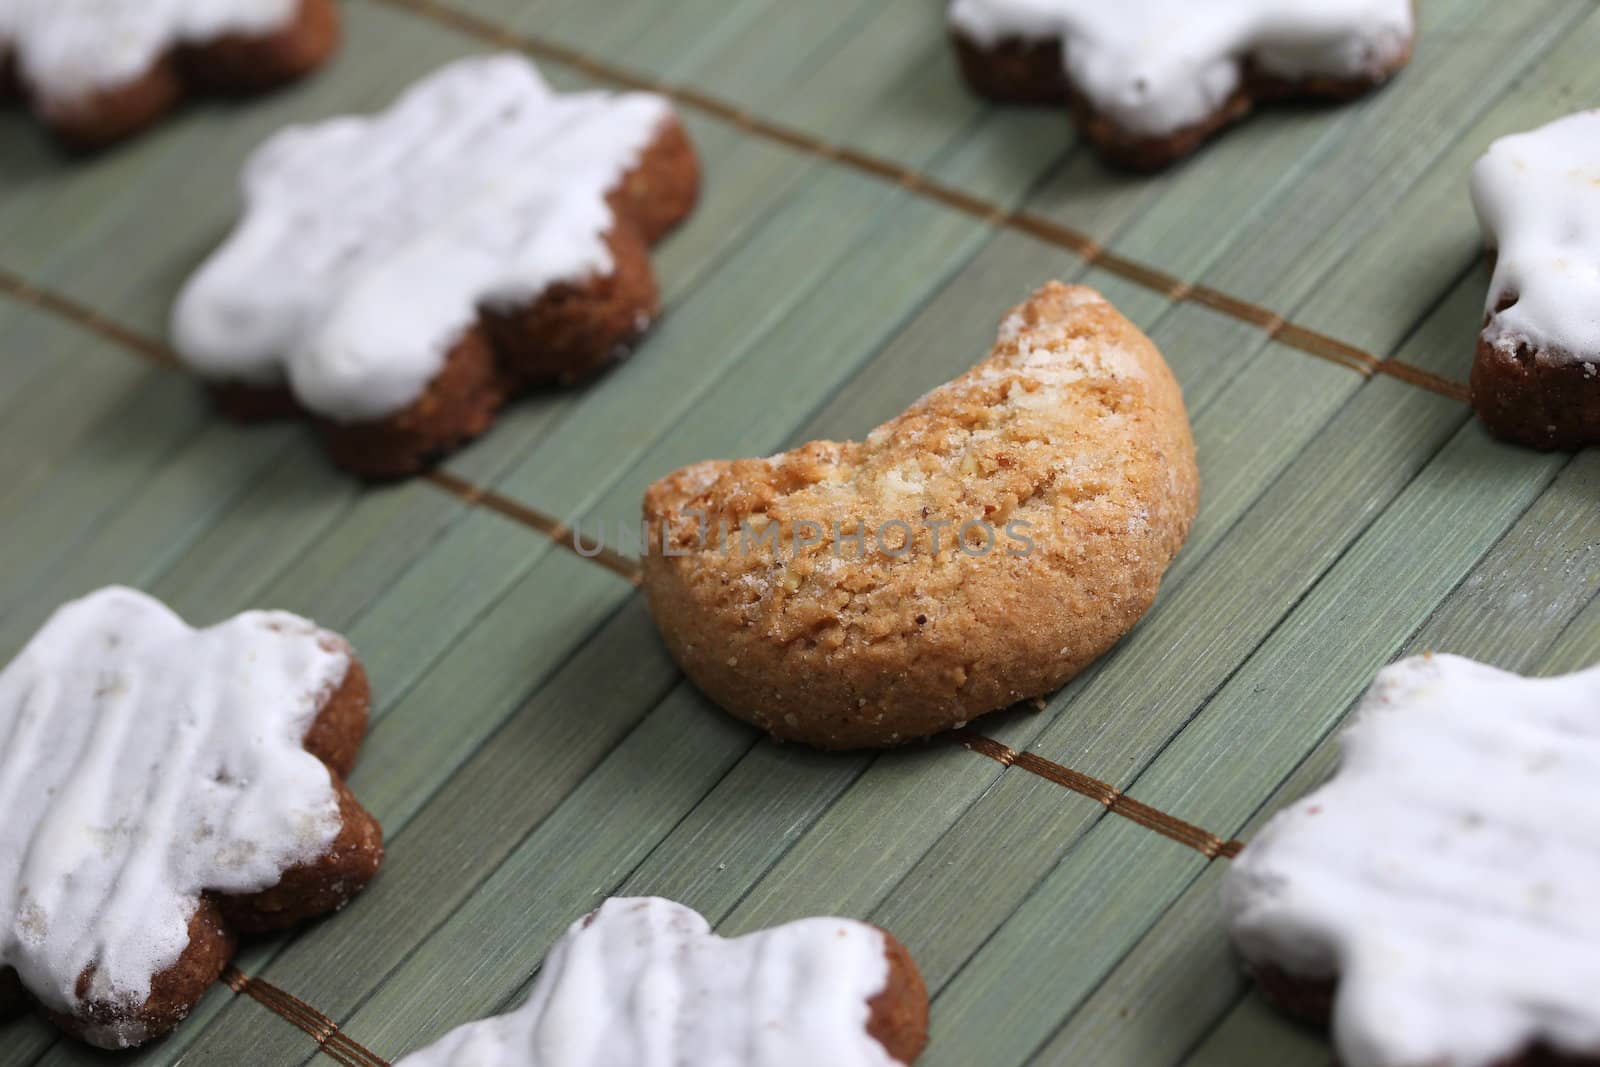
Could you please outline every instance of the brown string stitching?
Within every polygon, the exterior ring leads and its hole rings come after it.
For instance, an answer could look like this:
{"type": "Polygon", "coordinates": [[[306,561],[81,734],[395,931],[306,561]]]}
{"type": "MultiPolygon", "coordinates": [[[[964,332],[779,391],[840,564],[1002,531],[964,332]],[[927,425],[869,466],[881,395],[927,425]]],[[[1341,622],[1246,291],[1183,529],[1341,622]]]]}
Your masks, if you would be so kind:
{"type": "Polygon", "coordinates": [[[391,1067],[388,1061],[369,1050],[343,1033],[335,1022],[303,1001],[267,982],[246,975],[230,964],[221,977],[235,993],[248,996],[312,1037],[322,1052],[346,1067],[391,1067]]]}
{"type": "MultiPolygon", "coordinates": [[[[964,731],[953,738],[969,749],[1005,764],[1022,768],[1097,801],[1114,812],[1195,849],[1210,858],[1235,856],[1243,846],[1238,841],[1226,841],[1125,795],[1108,784],[1026,752],[1019,753],[990,738],[964,731]]],[[[642,569],[637,561],[602,546],[597,553],[579,552],[577,534],[569,526],[531,507],[440,469],[423,476],[429,483],[457,497],[467,505],[487,508],[555,540],[558,544],[610,570],[636,586],[642,583],[642,569]]],[[[84,305],[32,285],[0,268],[0,291],[62,317],[164,365],[176,361],[169,349],[101,316],[84,305]]],[[[1430,373],[1403,364],[1404,373],[1392,372],[1398,378],[1421,386],[1430,373]]],[[[1097,244],[1086,239],[1085,257],[1106,258],[1097,244]]],[[[1195,298],[1223,295],[1210,290],[1194,287],[1195,298]]],[[[1462,388],[1438,378],[1433,389],[1462,388]]],[[[409,3],[413,0],[386,0],[409,3]]]]}
{"type": "Polygon", "coordinates": [[[571,526],[529,506],[491,490],[480,487],[445,470],[436,469],[423,475],[426,480],[458,497],[470,506],[482,507],[543,533],[562,547],[613,572],[636,587],[642,583],[642,566],[627,556],[601,544],[596,549],[580,548],[578,536],[571,526]]]}
{"type": "MultiPolygon", "coordinates": [[[[1243,842],[1227,840],[1126,795],[1112,785],[1025,751],[1020,753],[998,741],[970,731],[959,731],[950,738],[969,750],[1010,767],[1015,766],[1100,803],[1110,811],[1195,850],[1210,859],[1236,857],[1243,848],[1243,842]]],[[[247,995],[311,1036],[324,1054],[347,1067],[390,1067],[388,1062],[344,1034],[330,1018],[299,999],[263,980],[251,978],[230,964],[222,978],[236,994],[247,995]]],[[[639,563],[604,546],[597,555],[579,552],[575,532],[566,524],[528,506],[439,469],[426,474],[425,480],[457,497],[468,506],[485,507],[555,540],[558,544],[613,571],[637,587],[643,578],[639,563]]],[[[72,299],[39,288],[0,267],[0,292],[56,315],[164,366],[176,362],[170,349],[108,319],[72,299]]],[[[1097,243],[1084,239],[1082,254],[1091,259],[1106,259],[1097,243]]],[[[1422,377],[1428,373],[1408,366],[1406,370],[1422,377]]],[[[1188,288],[1174,279],[1173,291],[1188,288]]],[[[1423,384],[1397,373],[1400,379],[1423,384]]]]}
{"type": "Polygon", "coordinates": [[[1108,783],[1053,762],[1028,751],[1019,752],[996,740],[966,729],[951,735],[951,740],[976,753],[990,758],[1006,767],[1017,767],[1098,802],[1109,811],[1199,852],[1208,859],[1236,857],[1244,847],[1242,842],[1224,839],[1202,828],[1181,820],[1130,796],[1108,783]]]}
{"type": "MultiPolygon", "coordinates": [[[[1238,840],[1227,840],[1132,798],[1114,786],[1026,751],[1019,752],[987,736],[964,730],[950,735],[951,740],[975,753],[992,759],[1006,767],[1017,767],[1098,802],[1108,810],[1197,851],[1210,860],[1236,857],[1245,846],[1238,840]]],[[[321,1052],[346,1067],[391,1067],[390,1063],[346,1035],[332,1019],[291,994],[263,980],[250,977],[230,964],[223,973],[223,981],[237,994],[245,994],[312,1037],[321,1052]]]]}
{"type": "MultiPolygon", "coordinates": [[[[575,533],[568,525],[494,491],[479,487],[444,470],[437,469],[424,475],[424,480],[454,495],[469,506],[483,507],[546,535],[563,547],[605,567],[636,586],[641,583],[640,565],[603,545],[597,552],[579,552],[575,533]]],[[[0,292],[24,303],[56,315],[120,346],[127,348],[161,366],[174,366],[178,359],[171,349],[99,314],[89,307],[62,295],[37,287],[0,267],[0,292]]]]}
{"type": "Polygon", "coordinates": [[[1396,361],[1384,361],[1377,368],[1379,372],[1406,383],[1428,389],[1448,398],[1464,403],[1470,403],[1472,398],[1470,388],[1454,381],[1413,365],[1396,361]]]}
{"type": "Polygon", "coordinates": [[[539,58],[571,67],[595,79],[625,88],[653,91],[738,128],[802,152],[838,162],[876,178],[893,183],[996,228],[1010,228],[1071,251],[1089,263],[1177,302],[1195,303],[1258,328],[1289,348],[1342,365],[1363,375],[1385,374],[1454,400],[1470,399],[1465,386],[1395,359],[1384,360],[1353,346],[1293,323],[1274,311],[1206,286],[1187,282],[1161,269],[1106,251],[1096,239],[1049,218],[1022,211],[1011,211],[897,163],[759,117],[697,89],[658,81],[594,58],[569,47],[504,28],[491,20],[435,0],[378,0],[496,45],[518,49],[539,58]]]}
{"type": "MultiPolygon", "coordinates": [[[[1243,841],[1227,840],[1133,798],[1108,783],[1056,763],[1028,751],[1020,752],[992,738],[965,729],[948,735],[950,740],[981,756],[985,756],[1008,768],[1017,767],[1098,802],[1107,810],[1199,852],[1209,860],[1236,857],[1244,848],[1243,841]]],[[[313,1038],[320,1051],[345,1067],[391,1067],[390,1063],[346,1035],[332,1019],[291,994],[263,980],[252,978],[230,964],[221,977],[233,991],[250,997],[313,1038]]]]}
{"type": "Polygon", "coordinates": [[[159,364],[168,365],[176,363],[176,355],[165,346],[105,317],[89,307],[61,294],[46,290],[7,270],[0,268],[0,292],[24,304],[69,320],[91,332],[120,346],[128,348],[159,364]]]}
{"type": "MultiPolygon", "coordinates": [[[[1185,299],[1216,308],[1237,307],[1239,317],[1262,313],[1257,325],[1293,345],[1368,376],[1375,371],[1464,403],[1471,399],[1468,390],[1460,384],[1398,360],[1381,361],[1336,339],[1288,323],[1266,311],[1235,302],[1233,298],[1204,286],[1192,286],[1166,274],[1106,252],[1095,240],[1079,236],[1073,250],[1090,262],[1163,293],[1175,301],[1185,299]]],[[[424,479],[473,506],[484,507],[547,535],[563,547],[607,568],[637,587],[643,579],[639,563],[602,545],[596,552],[579,551],[577,534],[569,526],[529,506],[439,469],[428,473],[424,479]]],[[[0,266],[0,293],[76,324],[90,332],[165,367],[178,363],[172,349],[104,316],[92,308],[65,295],[37,286],[0,266]]],[[[1056,231],[1056,223],[1030,217],[1028,224],[1043,233],[1056,231]]],[[[384,0],[407,4],[414,0],[384,0]]]]}
{"type": "MultiPolygon", "coordinates": [[[[1015,766],[1100,803],[1110,811],[1196,850],[1209,859],[1235,857],[1243,848],[1242,841],[1228,841],[1129,796],[1109,784],[1026,751],[1020,753],[1002,743],[968,730],[950,735],[955,742],[1006,767],[1015,766]]],[[[455,496],[468,506],[484,507],[547,536],[565,548],[608,569],[638,587],[642,581],[642,569],[635,560],[602,546],[598,553],[579,552],[576,533],[568,525],[526,505],[443,470],[433,470],[424,476],[427,481],[455,496]]],[[[344,1034],[330,1018],[294,996],[263,980],[252,978],[230,964],[222,979],[237,994],[247,995],[311,1036],[324,1054],[347,1067],[391,1067],[388,1062],[344,1034]]],[[[87,306],[36,286],[0,267],[0,292],[56,315],[164,366],[177,362],[172,350],[98,314],[87,306]]],[[[1098,244],[1084,237],[1080,253],[1086,258],[1145,271],[1140,265],[1105,255],[1098,244]]],[[[1175,279],[1161,283],[1175,300],[1196,291],[1175,279]]],[[[1157,289],[1156,271],[1142,275],[1157,289]]],[[[1420,377],[1428,372],[1406,367],[1420,377]]]]}

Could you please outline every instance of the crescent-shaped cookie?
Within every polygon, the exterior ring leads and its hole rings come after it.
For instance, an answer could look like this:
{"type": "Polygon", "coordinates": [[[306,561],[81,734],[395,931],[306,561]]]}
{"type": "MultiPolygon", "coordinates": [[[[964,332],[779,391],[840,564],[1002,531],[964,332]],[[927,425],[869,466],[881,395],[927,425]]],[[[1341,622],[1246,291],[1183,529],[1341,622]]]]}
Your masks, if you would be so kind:
{"type": "Polygon", "coordinates": [[[1179,388],[1155,346],[1093,289],[1051,283],[1007,316],[991,356],[858,442],[817,441],[772,458],[699,463],[658,480],[645,495],[644,588],[666,644],[688,675],[715,703],[777,737],[835,749],[892,745],[957,727],[983,714],[1052,692],[1110,648],[1146,611],[1195,514],[1199,489],[1194,447],[1179,388]]]}

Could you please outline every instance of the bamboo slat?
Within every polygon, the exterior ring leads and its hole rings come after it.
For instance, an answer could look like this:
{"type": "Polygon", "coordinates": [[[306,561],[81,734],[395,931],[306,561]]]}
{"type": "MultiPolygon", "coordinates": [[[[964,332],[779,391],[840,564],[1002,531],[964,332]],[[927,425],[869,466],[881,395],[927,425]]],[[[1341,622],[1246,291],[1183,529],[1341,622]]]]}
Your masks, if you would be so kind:
{"type": "MultiPolygon", "coordinates": [[[[1430,644],[1527,670],[1573,669],[1600,657],[1597,464],[1490,443],[1459,401],[1486,283],[1463,175],[1487,141],[1594,100],[1600,15],[1587,0],[1425,0],[1418,58],[1391,88],[1344,108],[1271,108],[1182,166],[1150,179],[1115,174],[1079,146],[1059,112],[991,107],[958,81],[936,0],[537,0],[347,0],[345,51],[319,77],[259,101],[199,103],[138,142],[90,160],[68,161],[14,109],[0,112],[0,478],[0,649],[8,656],[60,600],[110,580],[141,584],[199,622],[258,605],[299,611],[352,636],[380,698],[354,787],[388,829],[389,865],[375,885],[337,918],[248,948],[238,965],[304,999],[381,1055],[396,1056],[458,1023],[516,1002],[553,937],[608,892],[663,893],[700,908],[728,933],[824,911],[880,921],[912,945],[936,996],[932,1064],[1326,1064],[1327,1042],[1286,1025],[1247,991],[1214,911],[1223,863],[1035,773],[950,743],[836,757],[776,746],[712,709],[675,671],[630,583],[557,545],[538,524],[618,527],[654,477],[703,457],[765,454],[813,437],[856,437],[983,355],[1002,311],[1050,276],[1097,285],[1159,343],[1183,385],[1202,455],[1203,511],[1154,611],[1118,649],[1036,712],[1012,710],[975,726],[999,745],[1084,773],[1218,837],[1243,836],[1330,772],[1338,723],[1379,664],[1430,644]],[[362,487],[329,468],[305,427],[227,425],[179,370],[156,367],[172,293],[236,214],[239,161],[283,122],[380,107],[414,77],[458,55],[527,46],[563,89],[660,82],[676,95],[706,165],[705,201],[656,256],[668,314],[635,357],[586,387],[530,397],[433,481],[362,487]],[[1412,379],[1373,373],[1392,357],[1412,379]]],[[[258,1003],[218,988],[175,1035],[125,1063],[310,1063],[316,1043],[258,1003]]],[[[2,1067],[101,1063],[100,1058],[26,1020],[0,1033],[2,1067]]]]}

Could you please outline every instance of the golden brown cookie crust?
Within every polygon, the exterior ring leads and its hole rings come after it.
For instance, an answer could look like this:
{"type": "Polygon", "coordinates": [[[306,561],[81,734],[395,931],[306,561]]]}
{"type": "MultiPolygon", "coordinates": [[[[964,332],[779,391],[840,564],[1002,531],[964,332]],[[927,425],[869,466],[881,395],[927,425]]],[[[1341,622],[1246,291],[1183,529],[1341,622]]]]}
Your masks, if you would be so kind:
{"type": "MultiPolygon", "coordinates": [[[[90,1004],[80,1016],[42,1011],[55,1024],[92,1044],[116,1047],[104,1029],[112,1024],[138,1023],[146,1041],[162,1036],[183,1020],[222,973],[235,953],[238,934],[277,930],[341,908],[375,876],[383,856],[382,829],[344,785],[366,729],[370,698],[365,671],[352,653],[346,677],[329,696],[306,734],[305,749],[328,766],[341,809],[342,829],[322,857],[286,871],[276,885],[249,895],[204,894],[189,924],[189,944],[174,964],[153,977],[150,996],[132,1017],[120,1005],[90,1004]]],[[[0,968],[0,1019],[21,1010],[30,1000],[13,970],[0,968]]],[[[88,990],[92,969],[79,977],[79,990],[88,990]]]]}
{"type": "Polygon", "coordinates": [[[1211,115],[1176,132],[1156,137],[1132,133],[1095,108],[1071,83],[1062,66],[1063,42],[1058,38],[1045,40],[1005,39],[986,46],[956,31],[952,36],[960,68],[974,92],[1000,102],[1037,105],[1066,104],[1081,134],[1110,163],[1130,170],[1146,172],[1163,168],[1193,153],[1226,128],[1246,118],[1257,104],[1288,100],[1339,102],[1356,98],[1382,86],[1411,60],[1410,48],[1390,66],[1367,77],[1351,79],[1325,78],[1284,79],[1248,65],[1241,86],[1211,115]]]}
{"type": "Polygon", "coordinates": [[[884,938],[889,965],[889,976],[883,991],[869,1002],[868,1032],[899,1064],[911,1064],[922,1052],[928,1043],[929,1005],[925,982],[908,949],[890,933],[879,928],[884,938]]]}
{"type": "MultiPolygon", "coordinates": [[[[339,46],[340,22],[336,0],[301,0],[294,19],[284,29],[263,36],[228,35],[200,45],[176,47],[135,79],[67,106],[49,106],[43,101],[35,101],[35,110],[64,143],[76,149],[89,150],[104,147],[133,135],[155,123],[191,92],[237,93],[263,91],[302,77],[323,64],[339,46]]],[[[9,78],[14,88],[25,93],[12,61],[9,78]]]]}
{"type": "MultiPolygon", "coordinates": [[[[1580,448],[1600,442],[1600,353],[1588,353],[1585,358],[1572,358],[1565,353],[1545,352],[1525,342],[1508,351],[1492,342],[1489,327],[1490,315],[1478,340],[1470,382],[1473,408],[1488,429],[1499,438],[1543,450],[1580,448]]],[[[1496,310],[1495,315],[1515,304],[1515,298],[1508,298],[1496,310]]]]}
{"type": "MultiPolygon", "coordinates": [[[[680,121],[666,123],[636,164],[607,196],[617,220],[606,238],[614,268],[607,275],[551,286],[526,306],[509,310],[481,309],[478,323],[454,345],[441,371],[412,405],[386,418],[356,423],[316,419],[334,463],[373,481],[400,478],[419,472],[489,430],[503,404],[534,388],[575,383],[598,373],[626,355],[660,316],[660,300],[649,249],[691,213],[699,196],[700,168],[692,143],[680,121]]],[[[215,387],[219,407],[230,416],[246,420],[281,417],[302,412],[287,388],[215,387]]]]}
{"type": "Polygon", "coordinates": [[[777,737],[832,749],[888,746],[931,735],[1060,687],[1119,640],[1146,611],[1198,508],[1198,479],[1192,438],[1178,385],[1151,342],[1093,290],[1052,282],[1012,313],[990,358],[858,442],[815,442],[771,459],[706,462],[670,474],[648,489],[643,506],[650,547],[644,562],[644,587],[667,646],[692,680],[717,704],[777,737]],[[971,550],[957,551],[954,538],[967,522],[971,550]],[[1031,551],[1009,532],[1025,522],[1031,551]],[[852,533],[865,533],[870,551],[857,552],[852,533]],[[817,533],[808,523],[822,527],[822,543],[794,547],[817,533]],[[993,532],[992,549],[981,553],[984,527],[993,532]],[[762,536],[780,539],[781,555],[762,536]]]}

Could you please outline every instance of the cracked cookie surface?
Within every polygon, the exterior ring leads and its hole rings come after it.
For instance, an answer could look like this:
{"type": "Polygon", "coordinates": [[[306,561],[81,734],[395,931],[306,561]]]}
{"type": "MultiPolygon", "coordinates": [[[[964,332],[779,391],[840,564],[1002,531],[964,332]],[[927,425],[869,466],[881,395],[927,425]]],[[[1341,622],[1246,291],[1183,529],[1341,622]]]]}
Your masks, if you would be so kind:
{"type": "Polygon", "coordinates": [[[668,646],[691,679],[717,704],[777,737],[827,748],[880,747],[927,736],[1056,689],[1116,643],[1148,608],[1195,515],[1199,487],[1193,444],[1179,388],[1154,345],[1095,291],[1052,283],[1007,316],[991,356],[858,442],[817,441],[773,458],[699,463],[662,478],[646,494],[645,592],[668,646]]]}

